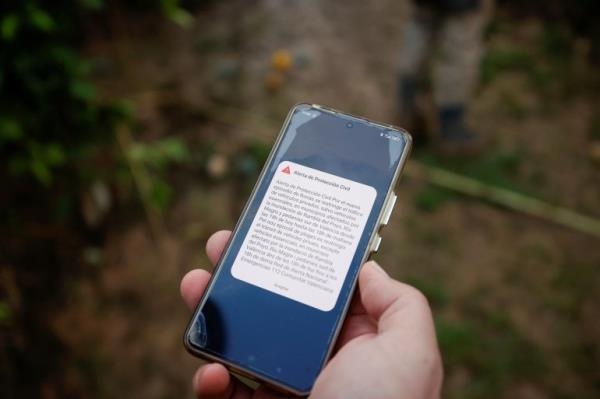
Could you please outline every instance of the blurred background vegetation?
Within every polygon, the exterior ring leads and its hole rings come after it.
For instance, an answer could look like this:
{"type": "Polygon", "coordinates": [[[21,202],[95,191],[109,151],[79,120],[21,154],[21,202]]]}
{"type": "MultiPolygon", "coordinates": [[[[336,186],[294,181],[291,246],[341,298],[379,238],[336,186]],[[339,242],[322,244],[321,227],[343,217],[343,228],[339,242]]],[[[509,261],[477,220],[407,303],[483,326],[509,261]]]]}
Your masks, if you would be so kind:
{"type": "MultiPolygon", "coordinates": [[[[312,101],[394,124],[396,67],[407,3],[389,0],[329,2],[166,0],[20,0],[0,3],[0,237],[0,397],[190,397],[189,380],[198,362],[183,351],[180,338],[188,316],[178,297],[178,281],[185,271],[196,266],[208,267],[202,245],[213,230],[233,227],[287,111],[297,101],[312,101]]],[[[431,167],[565,208],[597,220],[600,216],[600,29],[595,18],[600,12],[595,0],[521,2],[500,0],[486,36],[486,54],[481,65],[481,84],[469,116],[474,127],[494,143],[485,154],[467,159],[441,157],[425,148],[413,153],[413,167],[398,188],[400,200],[377,258],[396,277],[421,288],[433,306],[446,369],[445,398],[596,398],[600,396],[600,318],[600,250],[598,237],[500,206],[488,197],[474,196],[416,171],[418,166],[431,167]]]]}

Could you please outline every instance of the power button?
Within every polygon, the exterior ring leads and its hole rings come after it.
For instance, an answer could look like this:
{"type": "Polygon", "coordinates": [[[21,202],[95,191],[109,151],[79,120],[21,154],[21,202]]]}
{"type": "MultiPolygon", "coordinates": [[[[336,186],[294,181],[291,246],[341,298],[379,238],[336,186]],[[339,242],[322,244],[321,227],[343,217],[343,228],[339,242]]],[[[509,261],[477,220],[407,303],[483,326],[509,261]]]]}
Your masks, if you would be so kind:
{"type": "Polygon", "coordinates": [[[392,195],[387,202],[381,222],[381,226],[385,226],[388,224],[393,210],[397,199],[396,193],[392,193],[392,195]]]}
{"type": "Polygon", "coordinates": [[[382,239],[382,237],[377,234],[374,239],[371,246],[371,252],[375,253],[378,252],[382,239]]]}

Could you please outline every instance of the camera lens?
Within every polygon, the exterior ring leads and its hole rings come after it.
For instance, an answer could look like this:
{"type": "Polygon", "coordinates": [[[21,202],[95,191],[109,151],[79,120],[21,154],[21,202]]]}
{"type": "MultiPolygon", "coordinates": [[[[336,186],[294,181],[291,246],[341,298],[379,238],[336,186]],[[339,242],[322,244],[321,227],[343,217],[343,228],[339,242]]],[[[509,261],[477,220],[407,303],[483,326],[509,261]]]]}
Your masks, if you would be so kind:
{"type": "Polygon", "coordinates": [[[347,122],[346,126],[347,128],[351,128],[353,127],[353,123],[351,122],[347,122]]]}

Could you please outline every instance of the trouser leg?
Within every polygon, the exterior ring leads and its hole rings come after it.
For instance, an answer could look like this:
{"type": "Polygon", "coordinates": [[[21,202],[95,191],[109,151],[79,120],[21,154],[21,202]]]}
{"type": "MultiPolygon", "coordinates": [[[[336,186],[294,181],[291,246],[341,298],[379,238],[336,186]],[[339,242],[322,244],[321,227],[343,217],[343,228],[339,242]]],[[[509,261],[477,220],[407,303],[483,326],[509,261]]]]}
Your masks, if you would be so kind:
{"type": "Polygon", "coordinates": [[[414,123],[415,115],[417,111],[416,106],[416,101],[421,89],[422,72],[425,62],[428,57],[431,45],[433,26],[433,17],[425,10],[415,8],[406,24],[403,34],[399,66],[398,97],[399,97],[401,117],[403,123],[410,124],[414,123]]]}
{"type": "Polygon", "coordinates": [[[446,17],[443,21],[439,37],[440,43],[440,54],[434,68],[434,98],[438,106],[457,105],[465,105],[470,98],[478,78],[478,73],[483,47],[483,32],[486,20],[482,6],[480,9],[446,17]]]}
{"type": "Polygon", "coordinates": [[[436,61],[433,73],[433,89],[434,101],[439,111],[439,120],[440,134],[442,138],[460,144],[471,142],[474,135],[466,129],[464,121],[466,109],[478,81],[481,57],[483,52],[483,33],[488,19],[490,3],[485,1],[476,9],[446,16],[441,26],[439,38],[440,42],[439,57],[436,61]]]}

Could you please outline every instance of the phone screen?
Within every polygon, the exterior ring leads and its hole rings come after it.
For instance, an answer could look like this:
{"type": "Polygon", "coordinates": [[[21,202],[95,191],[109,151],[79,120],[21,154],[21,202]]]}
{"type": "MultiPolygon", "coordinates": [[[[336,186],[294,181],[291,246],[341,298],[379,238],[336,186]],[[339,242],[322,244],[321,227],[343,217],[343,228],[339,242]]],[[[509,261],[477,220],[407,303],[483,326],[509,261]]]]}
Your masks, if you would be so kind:
{"type": "Polygon", "coordinates": [[[188,330],[186,341],[191,349],[257,375],[266,380],[299,393],[309,392],[327,357],[351,294],[354,283],[394,177],[408,145],[407,134],[351,116],[308,105],[299,105],[294,108],[250,201],[188,330]]]}

